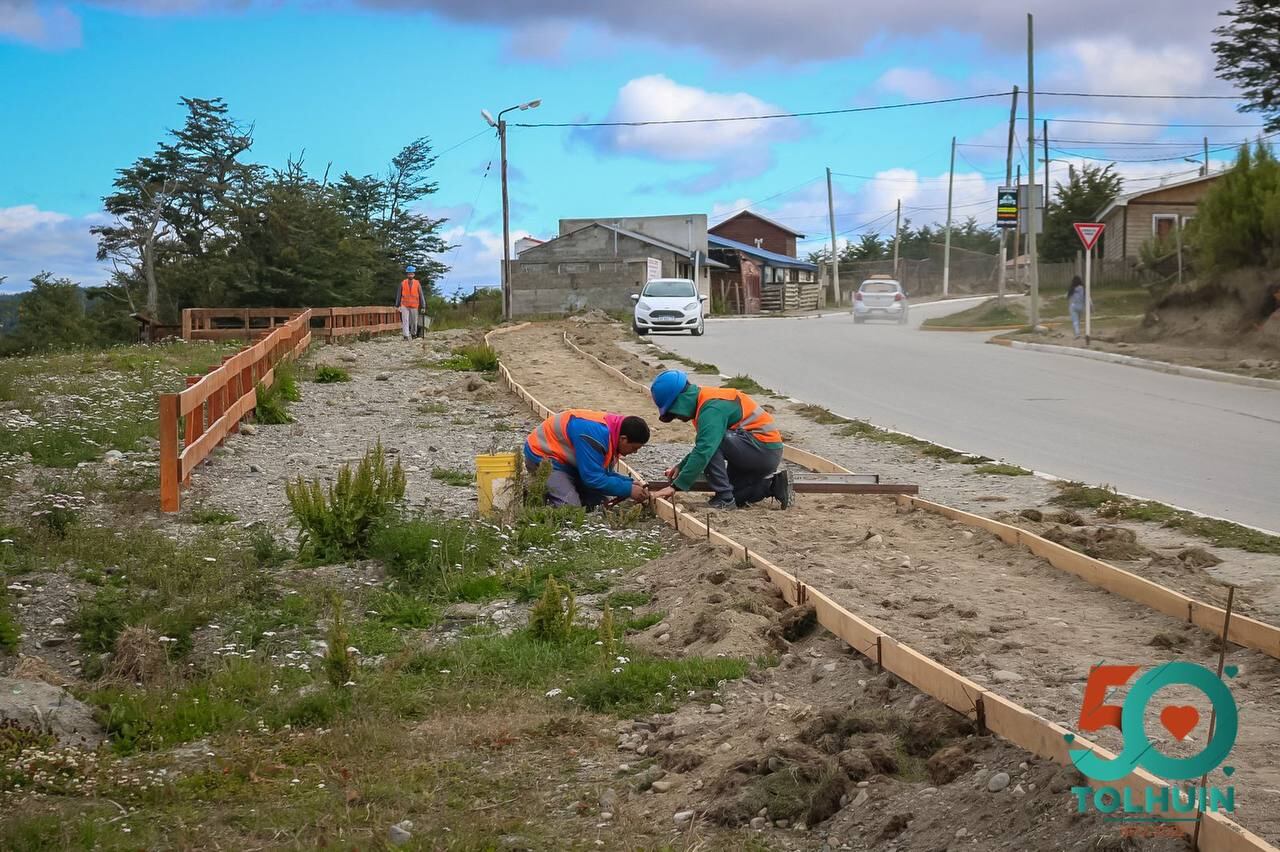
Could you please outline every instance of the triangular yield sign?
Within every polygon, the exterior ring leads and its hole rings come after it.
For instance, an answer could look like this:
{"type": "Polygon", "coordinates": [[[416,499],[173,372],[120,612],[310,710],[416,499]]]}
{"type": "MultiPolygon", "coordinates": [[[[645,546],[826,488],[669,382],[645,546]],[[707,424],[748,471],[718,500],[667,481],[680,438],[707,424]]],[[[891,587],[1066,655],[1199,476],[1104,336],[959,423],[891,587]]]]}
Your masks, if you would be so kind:
{"type": "Polygon", "coordinates": [[[1074,228],[1086,251],[1092,250],[1096,244],[1105,227],[1103,223],[1074,223],[1074,228]]]}

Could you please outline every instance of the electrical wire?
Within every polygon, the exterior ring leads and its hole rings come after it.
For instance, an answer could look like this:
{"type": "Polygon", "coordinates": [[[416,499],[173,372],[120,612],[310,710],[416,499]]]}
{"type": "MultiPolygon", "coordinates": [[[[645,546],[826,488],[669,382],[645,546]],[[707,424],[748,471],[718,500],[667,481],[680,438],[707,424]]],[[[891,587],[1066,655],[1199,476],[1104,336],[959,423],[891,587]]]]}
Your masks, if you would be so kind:
{"type": "Polygon", "coordinates": [[[474,199],[463,227],[463,231],[459,241],[454,247],[450,259],[450,267],[456,261],[458,253],[462,246],[462,242],[468,234],[470,225],[475,213],[478,202],[493,163],[493,150],[491,149],[490,157],[481,176],[474,199]]]}
{"type": "Polygon", "coordinates": [[[513,124],[512,126],[526,128],[578,128],[601,127],[629,127],[663,125],[681,125],[814,117],[901,109],[1006,97],[1009,92],[996,92],[920,101],[875,105],[871,106],[743,116],[729,116],[697,118],[600,122],[572,122],[513,124]]]}
{"type": "Polygon", "coordinates": [[[822,179],[822,176],[818,176],[762,199],[749,202],[744,206],[726,214],[721,222],[747,211],[756,206],[790,193],[809,185],[818,180],[822,179]]]}
{"type": "MultiPolygon", "coordinates": [[[[1080,124],[1109,126],[1168,128],[1264,128],[1265,124],[1233,124],[1211,123],[1174,123],[1134,122],[1105,120],[1058,118],[1050,118],[1046,120],[1055,123],[1080,124]]],[[[1027,116],[1018,116],[1018,121],[1025,121],[1027,116]]]]}
{"type": "Polygon", "coordinates": [[[1056,92],[1050,91],[1036,91],[1035,96],[1095,98],[1102,99],[1136,99],[1171,100],[1242,100],[1238,95],[1162,95],[1119,93],[1056,92]]]}
{"type": "Polygon", "coordinates": [[[437,160],[441,157],[471,142],[480,137],[492,132],[489,128],[478,132],[472,136],[444,150],[433,154],[432,157],[437,160]]]}

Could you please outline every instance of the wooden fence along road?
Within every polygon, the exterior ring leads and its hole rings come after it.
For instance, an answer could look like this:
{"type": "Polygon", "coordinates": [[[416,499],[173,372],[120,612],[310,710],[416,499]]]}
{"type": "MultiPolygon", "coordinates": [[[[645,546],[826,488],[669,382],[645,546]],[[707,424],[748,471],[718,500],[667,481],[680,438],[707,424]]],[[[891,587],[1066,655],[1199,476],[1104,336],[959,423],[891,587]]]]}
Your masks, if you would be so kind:
{"type": "Polygon", "coordinates": [[[225,340],[262,335],[261,339],[232,356],[203,376],[188,376],[186,390],[159,395],[160,505],[162,512],[179,512],[181,487],[190,484],[191,473],[228,435],[239,431],[239,424],[257,405],[256,386],[271,387],[275,365],[302,355],[315,337],[329,342],[354,335],[399,332],[401,327],[397,309],[384,307],[350,307],[342,308],[282,309],[187,309],[183,311],[183,339],[225,340]]]}
{"type": "Polygon", "coordinates": [[[394,307],[376,306],[357,307],[313,308],[189,308],[182,311],[182,336],[184,340],[210,340],[217,341],[264,336],[287,324],[305,311],[309,313],[309,324],[313,337],[331,342],[335,339],[367,332],[375,334],[400,331],[399,311],[394,307]]]}

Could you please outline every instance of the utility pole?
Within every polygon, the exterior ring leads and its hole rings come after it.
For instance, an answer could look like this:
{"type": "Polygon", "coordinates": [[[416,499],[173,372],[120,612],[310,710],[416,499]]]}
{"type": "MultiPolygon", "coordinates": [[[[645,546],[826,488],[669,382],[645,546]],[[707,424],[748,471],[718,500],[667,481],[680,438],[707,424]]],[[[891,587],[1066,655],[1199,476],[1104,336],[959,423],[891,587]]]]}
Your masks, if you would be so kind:
{"type": "Polygon", "coordinates": [[[1044,185],[1043,206],[1047,216],[1047,210],[1050,198],[1050,179],[1049,175],[1050,163],[1048,137],[1048,123],[1046,118],[1042,123],[1042,140],[1044,159],[1044,185]]]}
{"type": "Polygon", "coordinates": [[[1207,177],[1209,174],[1209,149],[1208,136],[1203,137],[1204,153],[1204,162],[1202,176],[1207,177]]]}
{"type": "Polygon", "coordinates": [[[899,254],[901,223],[901,199],[897,200],[897,210],[895,222],[895,230],[893,250],[893,277],[898,280],[899,270],[899,254]]]}
{"type": "Polygon", "coordinates": [[[500,142],[500,169],[503,229],[503,259],[502,278],[503,300],[503,320],[510,320],[512,315],[512,301],[510,281],[510,264],[509,205],[508,191],[506,123],[500,112],[497,123],[497,130],[500,142]]]}
{"type": "Polygon", "coordinates": [[[950,169],[948,184],[948,200],[945,239],[942,296],[946,297],[949,293],[949,282],[952,228],[953,191],[956,147],[956,137],[953,136],[951,144],[950,169]]]}
{"type": "Polygon", "coordinates": [[[833,303],[838,306],[841,304],[841,294],[839,282],[839,272],[838,267],[839,261],[837,249],[832,182],[832,173],[829,166],[826,170],[828,195],[829,221],[831,236],[831,265],[833,288],[833,303]]]}
{"type": "Polygon", "coordinates": [[[1027,19],[1028,100],[1028,138],[1029,180],[1028,205],[1030,212],[1027,230],[1027,244],[1028,268],[1030,279],[1030,307],[1029,312],[1030,324],[1034,333],[1039,325],[1039,300],[1034,189],[1035,173],[1034,165],[1035,151],[1034,67],[1034,42],[1033,15],[1028,12],[1027,19]]]}
{"type": "MultiPolygon", "coordinates": [[[[1015,84],[1012,93],[1010,119],[1008,133],[1005,186],[1011,185],[1012,177],[1013,155],[1018,95],[1018,88],[1015,84]]],[[[1003,305],[1005,293],[1006,275],[1006,256],[1007,228],[1000,228],[1000,253],[998,275],[998,304],[1003,305]]],[[[1016,260],[1017,252],[1017,230],[1015,225],[1014,232],[1014,255],[1016,260]]]]}
{"type": "MultiPolygon", "coordinates": [[[[1014,236],[1013,255],[1015,280],[1017,279],[1018,269],[1018,259],[1021,255],[1020,248],[1021,238],[1021,234],[1024,223],[1022,218],[1024,214],[1021,203],[1018,204],[1018,224],[1014,231],[1014,236]]],[[[1016,165],[1016,172],[1015,187],[1017,196],[1020,201],[1022,197],[1021,188],[1021,161],[1016,165]]]]}

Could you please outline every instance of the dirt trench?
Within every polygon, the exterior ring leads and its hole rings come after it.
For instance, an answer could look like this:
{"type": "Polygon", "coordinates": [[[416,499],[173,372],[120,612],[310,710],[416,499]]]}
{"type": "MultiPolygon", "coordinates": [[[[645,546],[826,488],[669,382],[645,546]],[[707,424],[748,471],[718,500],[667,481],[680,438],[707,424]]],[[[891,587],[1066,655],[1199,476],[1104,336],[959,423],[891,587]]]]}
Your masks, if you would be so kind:
{"type": "MultiPolygon", "coordinates": [[[[1200,630],[1093,587],[990,535],[920,511],[901,515],[892,499],[804,496],[790,512],[763,506],[744,511],[717,513],[715,527],[795,573],[890,634],[974,680],[1052,720],[1074,728],[1079,715],[1088,668],[1100,661],[1149,666],[1177,658],[1212,666],[1218,657],[1211,638],[1200,630]]],[[[1280,841],[1280,770],[1274,764],[1274,745],[1280,738],[1280,662],[1238,647],[1229,651],[1226,661],[1240,670],[1231,687],[1240,710],[1240,732],[1229,762],[1237,771],[1231,780],[1237,791],[1235,820],[1274,843],[1280,841]]],[[[535,326],[497,340],[517,380],[547,405],[639,405],[646,398],[569,351],[547,327],[535,326]],[[566,392],[566,376],[573,376],[571,392],[566,392]]],[[[1164,751],[1175,755],[1198,752],[1206,734],[1210,708],[1201,692],[1173,688],[1152,704],[1147,730],[1164,751]],[[1194,705],[1201,721],[1184,743],[1164,732],[1155,714],[1166,702],[1194,705]]],[[[1119,738],[1103,731],[1101,744],[1118,748],[1119,738]]]]}

